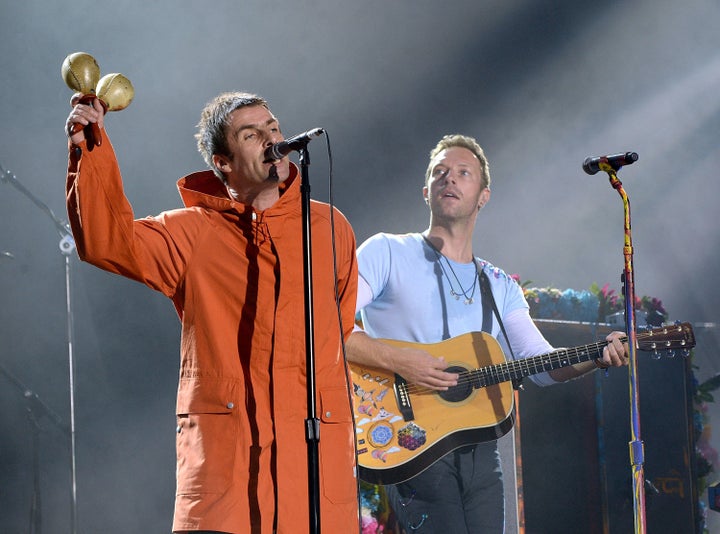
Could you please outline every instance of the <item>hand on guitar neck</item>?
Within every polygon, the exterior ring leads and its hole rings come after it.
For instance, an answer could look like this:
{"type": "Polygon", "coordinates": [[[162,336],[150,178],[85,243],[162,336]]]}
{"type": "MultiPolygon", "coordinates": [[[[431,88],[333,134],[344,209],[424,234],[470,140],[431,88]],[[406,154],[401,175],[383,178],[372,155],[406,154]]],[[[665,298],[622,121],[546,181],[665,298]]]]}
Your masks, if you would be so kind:
{"type": "Polygon", "coordinates": [[[584,362],[565,367],[554,369],[548,373],[555,381],[562,382],[576,378],[585,374],[598,368],[620,367],[628,364],[629,348],[626,342],[626,336],[625,332],[615,331],[606,336],[608,343],[603,349],[602,357],[592,361],[584,362]]]}

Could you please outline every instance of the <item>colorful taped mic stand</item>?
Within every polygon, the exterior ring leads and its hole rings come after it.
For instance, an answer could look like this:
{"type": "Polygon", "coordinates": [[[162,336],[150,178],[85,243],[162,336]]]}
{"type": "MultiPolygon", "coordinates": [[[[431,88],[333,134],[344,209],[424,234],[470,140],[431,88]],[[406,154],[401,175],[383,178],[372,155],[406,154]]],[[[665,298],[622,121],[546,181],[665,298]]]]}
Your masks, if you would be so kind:
{"type": "MultiPolygon", "coordinates": [[[[636,355],[636,336],[633,252],[631,229],[630,206],[628,197],[616,173],[622,165],[602,157],[598,165],[600,169],[608,174],[611,186],[618,192],[622,199],[624,208],[624,245],[623,249],[624,263],[624,268],[622,277],[625,308],[625,319],[629,353],[628,369],[631,416],[631,439],[629,447],[633,484],[633,506],[635,533],[642,534],[646,532],[644,473],[644,444],[641,438],[639,407],[639,392],[638,367],[636,355]]],[[[633,158],[628,163],[636,160],[638,156],[633,153],[633,158]]]]}

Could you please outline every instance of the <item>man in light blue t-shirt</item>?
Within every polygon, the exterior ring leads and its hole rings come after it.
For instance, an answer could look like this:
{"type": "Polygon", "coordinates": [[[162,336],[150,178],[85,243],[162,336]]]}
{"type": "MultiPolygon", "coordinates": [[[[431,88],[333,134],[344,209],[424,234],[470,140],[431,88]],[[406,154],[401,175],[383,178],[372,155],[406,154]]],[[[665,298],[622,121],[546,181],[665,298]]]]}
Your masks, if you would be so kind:
{"type": "MultiPolygon", "coordinates": [[[[441,394],[458,390],[459,373],[444,357],[417,344],[433,344],[482,330],[510,345],[505,352],[517,359],[544,354],[553,350],[532,321],[520,286],[504,272],[472,253],[472,237],[478,213],[490,199],[490,176],[484,152],[473,138],[460,135],[445,136],[431,152],[422,193],[430,210],[430,227],[423,232],[400,235],[382,233],[371,237],[358,248],[359,281],[357,309],[364,325],[351,335],[347,343],[348,359],[357,366],[376,368],[396,376],[395,386],[431,389],[441,394]],[[377,339],[406,342],[398,346],[377,339]],[[503,326],[508,336],[500,335],[503,326]]],[[[496,439],[467,444],[453,433],[440,442],[447,451],[408,479],[385,487],[400,526],[407,532],[453,534],[502,533],[505,527],[502,478],[496,439]]],[[[385,458],[405,446],[410,449],[426,438],[421,419],[412,420],[407,413],[373,413],[370,406],[367,417],[358,422],[359,441],[373,446],[359,449],[359,455],[372,454],[385,458]],[[413,438],[384,449],[400,428],[413,438]]],[[[595,369],[627,364],[627,351],[621,340],[623,333],[613,332],[600,358],[535,374],[531,378],[542,386],[576,378],[595,369]]],[[[378,409],[372,391],[365,391],[355,383],[356,395],[367,395],[378,409]]]]}

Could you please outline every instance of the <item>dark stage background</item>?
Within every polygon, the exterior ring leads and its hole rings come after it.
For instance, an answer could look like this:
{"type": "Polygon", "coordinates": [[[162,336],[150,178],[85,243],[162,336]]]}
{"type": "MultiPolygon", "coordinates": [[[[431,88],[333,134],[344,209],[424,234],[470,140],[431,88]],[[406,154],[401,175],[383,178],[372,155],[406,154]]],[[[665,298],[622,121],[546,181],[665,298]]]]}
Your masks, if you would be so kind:
{"type": "MultiPolygon", "coordinates": [[[[180,205],[175,180],[204,166],[192,138],[202,105],[220,91],[242,89],[265,95],[288,136],[321,125],[333,141],[335,202],[353,224],[359,242],[379,231],[417,231],[428,225],[421,189],[428,152],[442,134],[457,132],[474,135],[487,151],[494,181],[492,200],[479,218],[475,253],[539,286],[584,289],[595,283],[621,289],[623,204],[603,173],[588,177],[580,167],[585,157],[635,150],[641,159],[619,173],[632,204],[636,294],[661,298],[672,318],[699,324],[719,322],[719,233],[717,221],[720,115],[720,6],[716,0],[605,2],[468,1],[189,1],[127,0],[61,3],[32,0],[1,3],[0,164],[63,220],[66,145],[63,128],[71,92],[59,76],[64,56],[80,50],[94,55],[104,73],[121,72],[133,82],[136,94],[130,108],[107,117],[106,125],[121,162],[127,193],[140,217],[180,205]]],[[[174,490],[174,400],[178,363],[178,322],[170,303],[144,287],[85,265],[70,257],[75,336],[78,532],[169,532],[174,490]]],[[[67,532],[70,519],[70,446],[62,427],[69,425],[67,320],[64,259],[52,219],[13,186],[0,183],[0,295],[0,365],[0,505],[4,532],[27,532],[33,488],[33,427],[26,417],[25,388],[35,393],[62,421],[43,415],[37,431],[42,518],[46,532],[67,532]]],[[[311,143],[313,197],[328,198],[328,162],[324,137],[311,143]]],[[[709,334],[697,354],[701,379],[718,373],[717,338],[709,334]]],[[[643,416],[662,417],[661,405],[643,416]]]]}

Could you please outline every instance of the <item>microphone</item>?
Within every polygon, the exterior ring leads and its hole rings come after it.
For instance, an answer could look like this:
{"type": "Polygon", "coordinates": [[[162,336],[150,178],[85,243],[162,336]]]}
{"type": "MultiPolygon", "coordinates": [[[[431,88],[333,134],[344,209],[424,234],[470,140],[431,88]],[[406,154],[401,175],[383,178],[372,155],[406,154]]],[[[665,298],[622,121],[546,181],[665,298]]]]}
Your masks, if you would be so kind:
{"type": "Polygon", "coordinates": [[[627,153],[606,156],[592,157],[586,158],[582,166],[583,170],[589,175],[593,175],[600,171],[600,163],[608,163],[615,171],[619,170],[622,166],[631,164],[638,160],[638,154],[634,152],[625,152],[627,153]]]}
{"type": "Polygon", "coordinates": [[[304,148],[311,139],[321,135],[324,133],[324,129],[320,128],[315,128],[279,142],[272,145],[265,150],[265,162],[282,159],[291,152],[304,148]]]}

